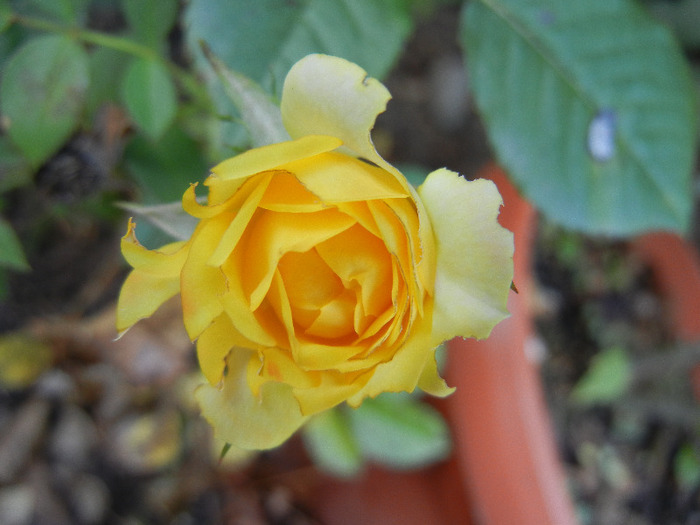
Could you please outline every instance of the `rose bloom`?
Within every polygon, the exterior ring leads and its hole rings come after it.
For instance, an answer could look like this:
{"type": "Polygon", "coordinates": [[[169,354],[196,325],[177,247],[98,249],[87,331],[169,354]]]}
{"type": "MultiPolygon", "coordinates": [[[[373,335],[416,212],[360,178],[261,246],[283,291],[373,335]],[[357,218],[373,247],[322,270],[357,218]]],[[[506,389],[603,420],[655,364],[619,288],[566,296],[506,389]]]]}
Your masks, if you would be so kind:
{"type": "Polygon", "coordinates": [[[313,415],[345,402],[354,407],[383,392],[413,391],[416,387],[440,397],[452,392],[438,374],[434,353],[440,343],[455,336],[483,338],[507,315],[506,301],[512,278],[513,238],[496,220],[502,200],[492,181],[469,181],[444,168],[431,173],[417,190],[375,151],[369,133],[390,97],[385,87],[354,64],[331,56],[311,55],[294,64],[285,81],[281,103],[282,118],[291,140],[254,149],[220,163],[204,182],[209,194],[206,205],[197,202],[194,184],[183,195],[183,210],[200,220],[190,239],[150,251],[137,242],[132,221],[122,242],[122,252],[133,269],[123,285],[118,305],[117,328],[122,332],[157,309],[165,300],[180,293],[186,331],[196,343],[199,363],[207,382],[195,392],[202,411],[220,439],[240,448],[260,449],[278,446],[313,415]]]}

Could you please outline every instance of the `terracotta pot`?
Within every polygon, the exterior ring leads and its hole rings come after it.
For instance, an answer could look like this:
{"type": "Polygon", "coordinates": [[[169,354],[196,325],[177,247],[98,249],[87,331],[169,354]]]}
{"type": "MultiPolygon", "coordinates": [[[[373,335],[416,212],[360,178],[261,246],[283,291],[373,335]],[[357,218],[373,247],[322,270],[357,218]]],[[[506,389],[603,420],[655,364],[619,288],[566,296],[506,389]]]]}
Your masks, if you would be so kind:
{"type": "Polygon", "coordinates": [[[531,287],[530,258],[535,222],[534,210],[519,197],[499,168],[490,165],[479,176],[495,180],[506,202],[500,217],[502,224],[515,233],[515,281],[519,294],[512,293],[509,302],[511,317],[497,326],[490,338],[484,341],[455,340],[450,343],[447,371],[448,383],[457,387],[456,394],[435,404],[445,413],[453,431],[454,451],[449,461],[422,471],[408,474],[373,468],[361,479],[349,482],[329,481],[317,494],[322,521],[331,525],[356,524],[438,525],[443,524],[566,525],[576,523],[560,467],[535,364],[526,355],[527,344],[534,339],[528,307],[531,287]]]}
{"type": "MultiPolygon", "coordinates": [[[[680,342],[694,343],[700,341],[700,255],[693,245],[676,234],[663,232],[656,232],[641,236],[632,243],[632,248],[644,262],[651,267],[656,284],[664,300],[669,322],[676,338],[680,342]]],[[[689,371],[696,399],[700,401],[700,366],[696,366],[689,371]]]]}
{"type": "Polygon", "coordinates": [[[485,341],[457,340],[451,341],[447,381],[457,386],[457,391],[447,400],[449,420],[454,429],[456,453],[461,467],[460,471],[472,501],[472,509],[479,523],[533,525],[555,524],[563,525],[576,523],[559,460],[535,363],[527,356],[528,346],[535,340],[529,306],[532,287],[531,258],[536,216],[532,207],[520,197],[499,168],[491,165],[479,175],[497,183],[505,204],[500,216],[501,223],[513,232],[515,237],[515,272],[514,281],[519,293],[512,293],[509,299],[511,317],[497,326],[485,341]]]}

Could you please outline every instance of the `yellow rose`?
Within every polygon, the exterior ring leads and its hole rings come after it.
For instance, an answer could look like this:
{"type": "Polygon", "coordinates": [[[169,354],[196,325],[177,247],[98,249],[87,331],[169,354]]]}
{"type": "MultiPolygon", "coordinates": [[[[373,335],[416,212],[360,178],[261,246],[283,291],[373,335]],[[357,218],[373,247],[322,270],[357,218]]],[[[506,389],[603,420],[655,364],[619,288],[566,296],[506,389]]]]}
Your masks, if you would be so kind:
{"type": "Polygon", "coordinates": [[[497,217],[502,201],[493,183],[483,180],[470,182],[443,168],[430,174],[417,191],[375,151],[369,135],[377,115],[383,111],[390,97],[385,87],[354,64],[335,57],[311,54],[293,66],[284,84],[281,106],[283,122],[292,140],[254,149],[218,164],[207,179],[208,204],[197,203],[194,185],[184,193],[183,208],[200,221],[190,239],[151,252],[137,242],[132,222],[122,243],[123,255],[134,268],[124,284],[119,300],[117,326],[120,332],[153,313],[164,301],[180,292],[185,326],[196,345],[200,366],[208,382],[196,394],[203,413],[220,439],[242,448],[269,448],[284,442],[308,417],[346,401],[352,406],[386,391],[412,391],[417,387],[440,397],[452,392],[438,374],[433,350],[443,341],[456,336],[484,338],[506,314],[506,300],[512,277],[513,236],[498,224],[497,217]]]}

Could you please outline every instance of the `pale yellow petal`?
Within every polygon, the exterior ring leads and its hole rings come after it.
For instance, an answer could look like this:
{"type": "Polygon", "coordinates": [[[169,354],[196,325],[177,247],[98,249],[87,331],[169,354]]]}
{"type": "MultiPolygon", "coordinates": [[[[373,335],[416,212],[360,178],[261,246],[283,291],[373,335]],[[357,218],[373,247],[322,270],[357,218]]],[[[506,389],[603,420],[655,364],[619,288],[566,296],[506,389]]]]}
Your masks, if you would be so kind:
{"type": "Polygon", "coordinates": [[[133,270],[128,276],[123,285],[118,300],[116,316],[116,330],[121,334],[141,319],[149,317],[166,301],[177,294],[180,288],[179,277],[164,277],[139,270],[133,270]]]}
{"type": "Polygon", "coordinates": [[[494,326],[508,315],[506,302],[513,276],[513,234],[500,226],[497,220],[502,200],[495,185],[491,181],[483,180],[468,181],[445,168],[431,173],[418,191],[428,213],[435,237],[437,261],[434,298],[435,302],[433,317],[433,346],[456,336],[486,338],[494,326]]]}
{"type": "Polygon", "coordinates": [[[298,402],[294,396],[290,385],[272,381],[261,385],[258,397],[253,395],[247,380],[248,366],[259,366],[258,357],[251,351],[237,348],[229,354],[227,361],[228,373],[224,379],[222,388],[218,389],[208,384],[200,385],[195,394],[203,415],[213,427],[216,438],[242,449],[268,449],[278,446],[290,437],[307,419],[301,412],[298,402]]]}
{"type": "Polygon", "coordinates": [[[227,356],[233,347],[253,348],[255,345],[240,334],[235,328],[226,314],[222,314],[213,321],[203,332],[197,340],[197,356],[201,371],[210,384],[215,386],[223,379],[227,356]]]}
{"type": "Polygon", "coordinates": [[[436,360],[434,357],[428,360],[419,380],[418,387],[425,392],[436,397],[445,397],[451,394],[455,391],[455,387],[448,387],[446,382],[439,374],[436,360]]]}
{"type": "Polygon", "coordinates": [[[139,243],[134,234],[135,223],[129,219],[127,234],[122,239],[121,246],[123,255],[135,269],[128,276],[121,290],[117,307],[117,330],[122,333],[138,321],[151,315],[157,310],[160,305],[180,291],[180,273],[189,251],[189,243],[179,242],[167,245],[158,250],[148,250],[139,243]]]}
{"type": "Polygon", "coordinates": [[[327,371],[322,374],[321,384],[313,388],[294,388],[294,394],[298,401],[302,412],[306,417],[329,409],[339,404],[354,395],[364,387],[372,376],[372,372],[363,371],[354,373],[346,374],[333,371],[327,371]]]}
{"type": "Polygon", "coordinates": [[[319,136],[320,134],[304,134],[309,136],[302,136],[296,140],[279,143],[252,149],[226,160],[214,167],[211,171],[222,180],[234,180],[248,177],[257,173],[274,169],[281,165],[330,151],[340,146],[342,141],[333,136],[319,136]]]}
{"type": "Polygon", "coordinates": [[[294,387],[307,388],[314,388],[319,386],[321,381],[321,373],[314,371],[307,371],[300,368],[288,351],[277,348],[267,348],[260,351],[262,359],[262,365],[258,373],[264,382],[269,381],[283,382],[294,387]]]}
{"type": "Polygon", "coordinates": [[[121,240],[121,248],[122,254],[128,263],[133,267],[143,271],[161,276],[174,276],[178,275],[183,265],[188,254],[187,243],[183,241],[175,242],[164,246],[156,250],[150,250],[141,245],[135,235],[135,231],[136,223],[131,219],[129,219],[127,231],[121,240]]]}
{"type": "Polygon", "coordinates": [[[316,54],[307,56],[299,61],[292,67],[285,80],[282,93],[281,108],[283,122],[292,139],[312,135],[326,135],[340,138],[347,147],[358,155],[373,161],[376,154],[370,135],[377,116],[385,110],[387,103],[391,97],[387,89],[377,80],[368,76],[366,72],[359,66],[343,59],[325,55],[316,54]]]}

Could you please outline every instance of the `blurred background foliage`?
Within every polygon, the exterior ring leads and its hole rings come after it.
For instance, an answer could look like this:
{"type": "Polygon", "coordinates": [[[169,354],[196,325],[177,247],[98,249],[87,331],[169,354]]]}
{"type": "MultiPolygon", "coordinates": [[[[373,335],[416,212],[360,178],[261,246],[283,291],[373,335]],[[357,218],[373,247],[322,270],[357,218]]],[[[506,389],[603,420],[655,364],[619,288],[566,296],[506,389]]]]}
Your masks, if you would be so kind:
{"type": "MultiPolygon", "coordinates": [[[[636,451],[648,452],[649,419],[670,424],[656,450],[668,456],[669,471],[684,506],[697,513],[700,464],[696,406],[688,389],[672,379],[699,359],[697,349],[673,346],[646,271],[625,248],[626,239],[658,228],[695,236],[694,223],[700,1],[692,0],[596,0],[587,2],[504,0],[157,0],[0,0],[0,377],[3,399],[1,445],[13,453],[0,454],[0,516],[6,501],[28,501],[20,473],[50,428],[46,456],[72,458],[75,468],[61,475],[89,496],[64,497],[66,522],[100,523],[109,514],[144,512],[156,521],[172,519],[152,509],[190,508],[182,514],[211,516],[202,486],[223,482],[215,465],[222,443],[210,451],[186,393],[196,378],[188,342],[152,325],[138,334],[120,359],[111,345],[111,305],[125,270],[116,250],[124,224],[124,211],[151,213],[152,225],[139,223],[139,238],[150,247],[166,241],[178,216],[168,204],[179,200],[189,183],[203,180],[212,164],[260,143],[245,108],[277,102],[288,67],[310,52],[321,52],[348,58],[387,83],[396,98],[373,135],[380,150],[417,185],[431,169],[447,165],[471,177],[489,157],[495,157],[544,218],[537,240],[540,329],[551,354],[543,368],[561,438],[571,450],[582,521],[597,522],[591,494],[608,484],[629,507],[630,466],[609,442],[638,443],[636,451]],[[141,507],[118,506],[113,492],[128,475],[140,477],[130,492],[142,489],[141,507]],[[604,444],[566,433],[585,415],[583,435],[604,420],[604,444]],[[201,476],[201,485],[179,490],[165,473],[178,469],[201,476]],[[237,99],[223,73],[245,84],[246,100],[237,99]],[[665,412],[654,399],[661,392],[673,401],[665,412]],[[80,433],[83,455],[65,443],[80,433]],[[592,490],[580,472],[604,480],[592,490]],[[217,72],[205,48],[225,66],[217,72]],[[206,460],[189,455],[203,446],[206,460]],[[639,392],[652,393],[647,403],[638,400],[639,392]],[[671,349],[654,361],[659,346],[671,349]],[[103,505],[80,503],[86,497],[103,505]],[[111,456],[94,461],[106,449],[111,456]]],[[[304,439],[316,463],[339,475],[357,474],[368,460],[406,469],[427,464],[449,455],[448,429],[433,407],[397,396],[366,403],[361,411],[338,410],[310,424],[304,439]]],[[[272,519],[264,497],[257,511],[272,519]]],[[[253,468],[268,472],[271,464],[265,458],[253,468]]],[[[238,463],[246,455],[234,450],[227,457],[238,463]]]]}

